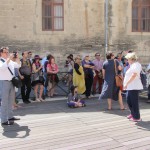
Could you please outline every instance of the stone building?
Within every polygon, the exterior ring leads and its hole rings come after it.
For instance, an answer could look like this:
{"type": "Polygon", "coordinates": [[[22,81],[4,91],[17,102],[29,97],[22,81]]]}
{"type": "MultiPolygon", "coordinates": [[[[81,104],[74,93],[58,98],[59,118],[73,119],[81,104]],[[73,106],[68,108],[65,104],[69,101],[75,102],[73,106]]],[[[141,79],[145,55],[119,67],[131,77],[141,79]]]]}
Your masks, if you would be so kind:
{"type": "MultiPolygon", "coordinates": [[[[104,28],[105,24],[104,20],[104,16],[105,12],[104,5],[105,0],[0,0],[0,46],[5,46],[6,45],[10,47],[10,50],[16,50],[20,51],[27,50],[31,50],[35,53],[44,56],[49,53],[51,53],[57,57],[57,61],[60,63],[64,62],[64,57],[71,53],[76,54],[82,54],[86,52],[90,53],[92,57],[95,52],[100,51],[103,56],[104,54],[104,43],[105,39],[104,28]]],[[[150,62],[150,0],[109,0],[109,22],[108,26],[109,44],[109,49],[115,51],[116,53],[123,50],[133,49],[139,54],[142,60],[142,63],[146,63],[150,62]]]]}

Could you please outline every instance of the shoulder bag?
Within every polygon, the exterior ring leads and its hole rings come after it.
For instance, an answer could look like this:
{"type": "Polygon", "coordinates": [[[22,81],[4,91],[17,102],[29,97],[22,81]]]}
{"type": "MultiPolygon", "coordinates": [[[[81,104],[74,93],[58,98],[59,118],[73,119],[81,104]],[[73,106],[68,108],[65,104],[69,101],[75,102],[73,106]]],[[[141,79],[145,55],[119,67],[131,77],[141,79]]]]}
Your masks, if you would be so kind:
{"type": "Polygon", "coordinates": [[[116,86],[118,87],[122,87],[123,85],[123,79],[122,75],[120,75],[117,73],[116,62],[114,59],[115,72],[115,76],[116,86]]]}
{"type": "MultiPolygon", "coordinates": [[[[15,76],[14,75],[9,67],[8,68],[8,69],[13,77],[11,81],[12,81],[12,83],[16,88],[20,88],[22,85],[22,83],[19,77],[15,76]]],[[[4,64],[5,61],[1,59],[1,60],[4,64]]]]}
{"type": "Polygon", "coordinates": [[[11,81],[12,81],[12,83],[16,88],[20,88],[22,85],[22,83],[19,77],[13,75],[13,74],[9,67],[8,68],[8,69],[13,76],[14,76],[11,81]]]}

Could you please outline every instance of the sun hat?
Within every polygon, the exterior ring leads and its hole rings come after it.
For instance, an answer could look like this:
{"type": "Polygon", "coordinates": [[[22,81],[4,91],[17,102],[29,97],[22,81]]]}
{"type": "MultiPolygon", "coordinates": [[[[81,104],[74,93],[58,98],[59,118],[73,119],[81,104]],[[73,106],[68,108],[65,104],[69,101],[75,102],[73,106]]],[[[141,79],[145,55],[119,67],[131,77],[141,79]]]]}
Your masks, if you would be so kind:
{"type": "Polygon", "coordinates": [[[41,60],[40,56],[38,55],[36,55],[35,54],[34,59],[40,59],[41,60]]]}

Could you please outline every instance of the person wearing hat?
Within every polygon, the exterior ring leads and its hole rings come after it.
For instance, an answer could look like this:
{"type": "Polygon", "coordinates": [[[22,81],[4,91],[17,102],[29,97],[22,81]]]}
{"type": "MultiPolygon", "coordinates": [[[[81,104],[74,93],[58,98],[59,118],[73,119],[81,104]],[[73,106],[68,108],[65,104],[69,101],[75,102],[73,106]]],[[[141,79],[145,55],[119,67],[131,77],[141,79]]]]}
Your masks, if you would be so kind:
{"type": "Polygon", "coordinates": [[[79,95],[78,94],[78,90],[77,86],[72,85],[70,89],[71,92],[68,96],[68,100],[67,101],[68,107],[73,108],[81,107],[85,107],[86,106],[84,101],[82,100],[81,99],[79,95]]]}
{"type": "Polygon", "coordinates": [[[32,67],[32,73],[33,71],[32,80],[32,85],[34,88],[34,90],[36,101],[41,102],[39,101],[43,101],[42,97],[44,88],[44,79],[42,71],[42,67],[43,67],[40,62],[41,59],[39,55],[35,55],[33,60],[32,67]],[[40,87],[40,92],[38,97],[38,90],[40,87]]]}
{"type": "Polygon", "coordinates": [[[128,91],[127,92],[127,103],[131,113],[127,117],[130,121],[134,121],[135,122],[141,121],[139,107],[139,91],[143,89],[143,87],[140,76],[140,72],[142,71],[142,67],[140,63],[138,61],[137,57],[135,53],[129,53],[124,57],[129,60],[128,61],[130,67],[126,72],[124,80],[124,90],[128,91]]]}

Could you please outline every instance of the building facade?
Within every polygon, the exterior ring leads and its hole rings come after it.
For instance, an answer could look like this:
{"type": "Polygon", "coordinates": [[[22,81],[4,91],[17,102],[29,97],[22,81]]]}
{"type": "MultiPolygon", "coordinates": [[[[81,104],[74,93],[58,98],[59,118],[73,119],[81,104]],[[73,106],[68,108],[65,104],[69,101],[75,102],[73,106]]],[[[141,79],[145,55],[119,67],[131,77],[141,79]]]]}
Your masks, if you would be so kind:
{"type": "MultiPolygon", "coordinates": [[[[21,51],[26,50],[30,50],[37,54],[44,56],[50,53],[57,57],[58,63],[62,63],[64,58],[70,53],[77,54],[90,53],[92,57],[95,52],[100,51],[103,56],[104,54],[105,35],[104,28],[105,24],[104,20],[105,10],[104,8],[105,0],[0,0],[0,46],[5,46],[6,45],[10,47],[10,50],[16,50],[21,51]]],[[[108,29],[109,45],[109,49],[115,51],[116,53],[125,50],[131,49],[136,51],[142,60],[142,63],[150,63],[150,0],[109,0],[109,14],[108,21],[109,19],[108,29]]]]}

